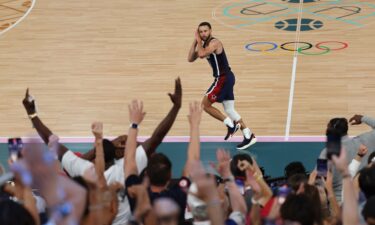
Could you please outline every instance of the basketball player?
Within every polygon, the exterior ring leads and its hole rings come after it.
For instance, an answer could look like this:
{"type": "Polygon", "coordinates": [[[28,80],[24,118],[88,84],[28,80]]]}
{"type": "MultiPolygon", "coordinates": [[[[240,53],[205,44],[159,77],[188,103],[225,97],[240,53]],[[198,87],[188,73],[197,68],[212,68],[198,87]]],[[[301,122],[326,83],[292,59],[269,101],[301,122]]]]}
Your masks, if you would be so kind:
{"type": "Polygon", "coordinates": [[[244,137],[244,141],[237,146],[237,150],[242,150],[247,148],[256,143],[256,139],[255,136],[245,124],[237,112],[234,107],[234,96],[233,87],[235,83],[235,77],[230,68],[222,43],[217,39],[211,36],[212,33],[211,26],[208,22],[201,22],[195,34],[195,39],[190,49],[188,57],[188,62],[193,62],[198,58],[206,58],[213,70],[214,81],[204,96],[202,103],[204,109],[208,114],[224,123],[227,127],[227,134],[224,139],[225,140],[233,136],[238,129],[241,129],[244,137]],[[227,116],[226,116],[216,108],[211,105],[216,102],[223,103],[224,110],[227,116]]]}

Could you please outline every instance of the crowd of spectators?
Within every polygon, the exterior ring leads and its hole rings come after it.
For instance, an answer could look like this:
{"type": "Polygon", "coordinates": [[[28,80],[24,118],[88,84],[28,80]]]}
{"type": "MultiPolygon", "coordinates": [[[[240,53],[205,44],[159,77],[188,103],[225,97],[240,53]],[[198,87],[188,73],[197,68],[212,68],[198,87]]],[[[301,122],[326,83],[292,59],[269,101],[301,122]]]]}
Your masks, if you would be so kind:
{"type": "Polygon", "coordinates": [[[165,118],[159,124],[149,139],[142,143],[137,142],[138,129],[142,129],[142,122],[146,115],[142,101],[134,100],[129,103],[129,132],[112,140],[105,139],[102,122],[94,122],[91,128],[95,141],[92,149],[83,154],[76,154],[59,142],[59,138],[43,123],[35,108],[35,99],[31,98],[27,89],[23,105],[33,125],[43,142],[26,143],[16,160],[9,158],[9,172],[1,168],[0,225],[79,225],[186,225],[190,224],[199,225],[330,225],[342,224],[347,225],[375,225],[375,119],[366,116],[356,115],[348,120],[344,118],[334,118],[327,124],[327,131],[334,129],[341,137],[341,152],[327,159],[327,149],[323,149],[319,158],[327,161],[327,170],[325,174],[320,174],[317,168],[308,172],[300,161],[291,163],[285,168],[285,179],[277,182],[266,180],[263,172],[255,159],[248,154],[240,153],[231,156],[229,152],[217,146],[216,163],[211,164],[212,170],[207,170],[200,160],[200,124],[203,106],[197,102],[190,103],[187,123],[190,129],[190,140],[187,151],[187,158],[180,179],[172,179],[172,163],[166,155],[155,151],[173,125],[182,103],[182,87],[179,77],[175,82],[175,92],[169,95],[172,106],[165,118]],[[370,131],[355,137],[348,137],[348,127],[364,123],[371,127],[370,131]]]}

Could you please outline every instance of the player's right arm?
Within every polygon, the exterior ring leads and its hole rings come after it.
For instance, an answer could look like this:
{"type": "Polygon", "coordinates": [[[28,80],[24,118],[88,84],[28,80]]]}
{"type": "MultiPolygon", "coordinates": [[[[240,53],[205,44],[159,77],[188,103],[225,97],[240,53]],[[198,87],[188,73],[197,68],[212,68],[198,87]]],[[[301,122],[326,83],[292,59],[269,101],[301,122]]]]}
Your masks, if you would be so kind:
{"type": "Polygon", "coordinates": [[[188,62],[194,62],[198,57],[198,53],[196,49],[197,45],[197,40],[195,39],[189,51],[188,58],[188,62]]]}
{"type": "MultiPolygon", "coordinates": [[[[36,112],[35,104],[35,100],[30,98],[31,97],[29,94],[29,90],[27,89],[25,97],[23,100],[23,104],[28,115],[29,116],[34,127],[37,131],[39,135],[47,145],[49,141],[49,137],[53,134],[49,129],[49,128],[44,125],[38,116],[36,112]]],[[[62,157],[68,150],[64,145],[60,144],[57,150],[58,158],[61,162],[62,157]]]]}

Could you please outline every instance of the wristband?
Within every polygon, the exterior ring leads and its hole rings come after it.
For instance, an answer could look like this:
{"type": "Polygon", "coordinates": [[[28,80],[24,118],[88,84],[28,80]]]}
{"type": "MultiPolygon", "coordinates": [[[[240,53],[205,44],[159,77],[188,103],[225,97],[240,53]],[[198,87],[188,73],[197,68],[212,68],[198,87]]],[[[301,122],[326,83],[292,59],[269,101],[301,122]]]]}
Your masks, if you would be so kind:
{"type": "Polygon", "coordinates": [[[134,123],[133,122],[130,126],[130,128],[137,129],[138,129],[138,124],[134,123]]]}
{"type": "Polygon", "coordinates": [[[349,174],[343,174],[342,177],[342,179],[351,178],[351,175],[349,174]]]}
{"type": "Polygon", "coordinates": [[[362,158],[366,155],[365,154],[361,154],[357,153],[357,157],[358,156],[362,158]]]}
{"type": "Polygon", "coordinates": [[[260,176],[257,176],[255,180],[258,182],[264,177],[262,175],[258,175],[260,176]]]}
{"type": "Polygon", "coordinates": [[[38,116],[37,113],[32,113],[34,114],[30,114],[27,116],[31,119],[32,119],[38,116]]]}
{"type": "Polygon", "coordinates": [[[251,203],[255,205],[259,205],[259,202],[257,201],[253,198],[251,198],[251,203]]]}

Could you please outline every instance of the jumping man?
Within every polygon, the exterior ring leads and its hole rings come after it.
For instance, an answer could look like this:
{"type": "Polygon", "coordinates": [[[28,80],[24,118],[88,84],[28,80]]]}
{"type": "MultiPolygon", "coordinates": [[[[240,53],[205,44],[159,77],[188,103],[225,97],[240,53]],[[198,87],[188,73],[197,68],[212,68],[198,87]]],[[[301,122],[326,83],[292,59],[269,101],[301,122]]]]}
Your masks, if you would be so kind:
{"type": "Polygon", "coordinates": [[[225,140],[233,136],[238,129],[241,129],[244,137],[244,141],[237,146],[237,150],[242,150],[247,148],[256,143],[256,137],[245,124],[237,112],[234,107],[234,94],[233,87],[235,83],[235,77],[230,68],[222,43],[217,39],[211,36],[212,33],[211,26],[208,22],[201,22],[195,34],[195,39],[190,49],[188,57],[188,62],[193,62],[198,58],[206,58],[213,70],[214,81],[206,93],[202,101],[203,109],[211,116],[221,121],[227,126],[228,130],[227,134],[224,139],[225,140]],[[227,115],[226,116],[216,108],[211,105],[216,102],[223,103],[224,110],[227,115]]]}

